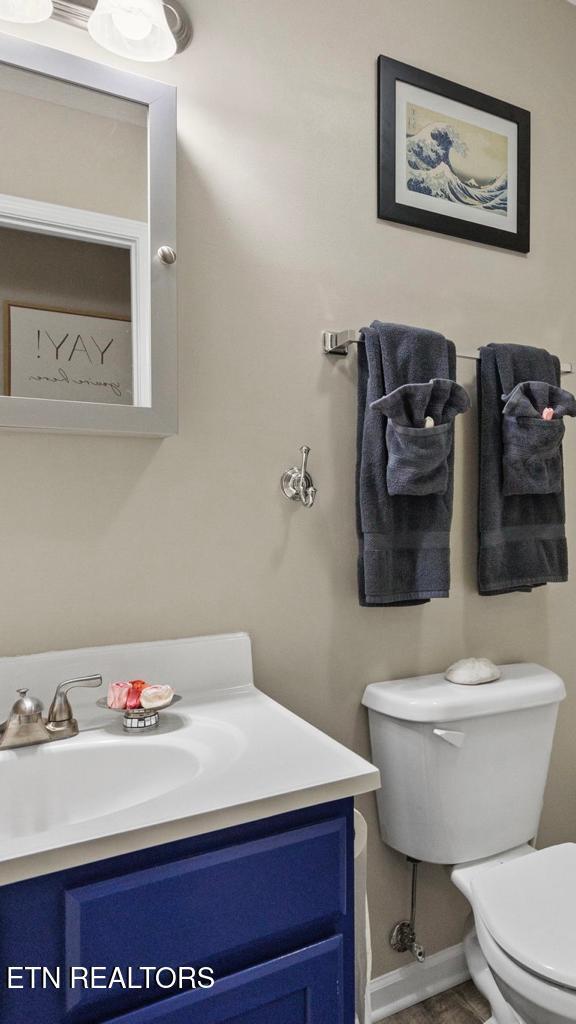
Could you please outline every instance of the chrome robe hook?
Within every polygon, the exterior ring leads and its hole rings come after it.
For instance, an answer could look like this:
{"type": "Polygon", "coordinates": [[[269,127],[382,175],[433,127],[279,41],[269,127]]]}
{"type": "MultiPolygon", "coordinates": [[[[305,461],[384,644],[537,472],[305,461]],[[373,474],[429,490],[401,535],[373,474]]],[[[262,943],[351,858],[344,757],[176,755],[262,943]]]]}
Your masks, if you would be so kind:
{"type": "Polygon", "coordinates": [[[317,492],[310,475],[307,470],[307,466],[308,456],[311,450],[309,446],[304,445],[299,448],[302,455],[302,463],[300,468],[295,466],[284,472],[281,479],[281,489],[285,496],[291,500],[295,501],[299,501],[307,508],[311,508],[314,503],[317,492]]]}

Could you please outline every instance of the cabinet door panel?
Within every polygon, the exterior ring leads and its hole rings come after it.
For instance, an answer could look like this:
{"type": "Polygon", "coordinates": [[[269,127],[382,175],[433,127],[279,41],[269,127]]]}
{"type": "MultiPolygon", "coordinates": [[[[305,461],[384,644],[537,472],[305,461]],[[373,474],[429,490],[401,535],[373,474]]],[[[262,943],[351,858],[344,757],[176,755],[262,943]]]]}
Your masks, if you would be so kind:
{"type": "Polygon", "coordinates": [[[109,1020],[106,1024],[343,1024],[342,989],[342,937],[336,936],[265,964],[254,967],[216,983],[213,989],[183,993],[158,1003],[109,1020]]]}
{"type": "MultiPolygon", "coordinates": [[[[226,954],[258,944],[258,961],[273,957],[275,950],[266,948],[268,938],[301,929],[312,922],[331,919],[346,912],[346,831],[343,817],[249,842],[240,843],[164,865],[67,890],[65,900],[65,944],[67,964],[161,965],[172,966],[187,964],[197,967],[226,963],[226,954]]],[[[101,1012],[117,993],[104,989],[77,989],[67,992],[67,1010],[95,1006],[101,1012]]]]}
{"type": "MultiPolygon", "coordinates": [[[[193,1023],[202,1004],[216,990],[152,989],[71,989],[66,966],[120,966],[124,971],[144,965],[213,967],[222,1000],[230,978],[237,978],[254,965],[269,964],[337,934],[342,936],[344,1017],[347,1024],[354,1024],[352,805],[351,799],[309,808],[71,868],[0,887],[0,1024],[100,1024],[147,1007],[159,1006],[179,995],[195,996],[193,1023]],[[5,982],[6,966],[29,964],[62,969],[61,987],[9,989],[5,982]]],[[[233,1024],[281,1024],[298,1022],[303,1015],[301,989],[275,995],[270,1006],[243,1003],[229,1015],[233,1024]]]]}

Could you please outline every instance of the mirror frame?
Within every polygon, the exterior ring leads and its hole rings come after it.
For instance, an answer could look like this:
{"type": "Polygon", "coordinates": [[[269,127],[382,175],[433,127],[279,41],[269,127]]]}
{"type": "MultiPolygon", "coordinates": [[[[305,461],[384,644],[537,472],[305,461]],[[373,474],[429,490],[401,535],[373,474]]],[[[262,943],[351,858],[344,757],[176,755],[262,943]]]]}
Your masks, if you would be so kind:
{"type": "Polygon", "coordinates": [[[135,398],[142,404],[129,406],[115,404],[56,400],[0,395],[0,428],[82,433],[163,437],[177,433],[177,364],[176,271],[174,265],[163,263],[157,253],[162,245],[176,249],[176,88],[32,43],[0,35],[0,62],[145,105],[148,109],[148,239],[137,222],[10,196],[0,196],[0,225],[112,244],[121,244],[131,249],[131,278],[135,398]]]}

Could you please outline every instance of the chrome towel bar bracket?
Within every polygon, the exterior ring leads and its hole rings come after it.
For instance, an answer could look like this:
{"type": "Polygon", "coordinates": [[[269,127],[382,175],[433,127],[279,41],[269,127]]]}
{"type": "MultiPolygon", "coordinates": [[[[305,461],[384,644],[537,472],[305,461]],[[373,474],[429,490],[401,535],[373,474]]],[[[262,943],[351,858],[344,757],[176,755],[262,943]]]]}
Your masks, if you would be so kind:
{"type": "Polygon", "coordinates": [[[361,343],[360,332],[351,329],[338,332],[326,331],[323,332],[323,352],[328,355],[347,356],[350,345],[361,343]]]}
{"type": "MultiPolygon", "coordinates": [[[[359,344],[363,342],[359,331],[351,329],[341,331],[324,331],[322,337],[324,354],[338,356],[347,356],[350,345],[359,344]]],[[[479,360],[479,354],[477,350],[476,352],[457,352],[457,358],[479,360]]],[[[562,362],[561,365],[561,374],[570,374],[575,372],[573,363],[562,362]]]]}

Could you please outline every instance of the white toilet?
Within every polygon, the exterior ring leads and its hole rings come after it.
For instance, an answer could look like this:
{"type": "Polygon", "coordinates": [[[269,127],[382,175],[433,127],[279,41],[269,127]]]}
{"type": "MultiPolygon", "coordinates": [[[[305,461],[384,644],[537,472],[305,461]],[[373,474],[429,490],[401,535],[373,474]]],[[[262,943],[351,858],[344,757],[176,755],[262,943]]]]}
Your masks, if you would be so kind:
{"type": "Polygon", "coordinates": [[[472,908],[474,923],[463,942],[471,976],[490,1003],[496,1024],[558,1024],[576,1021],[576,844],[565,844],[538,851],[528,844],[538,829],[558,707],[566,693],[561,678],[538,665],[503,665],[500,681],[477,686],[458,686],[434,675],[369,685],[362,701],[368,707],[373,757],[381,772],[382,787],[377,795],[382,837],[387,844],[411,858],[453,866],[450,879],[465,894],[472,908]]]}

